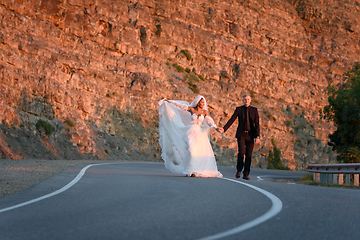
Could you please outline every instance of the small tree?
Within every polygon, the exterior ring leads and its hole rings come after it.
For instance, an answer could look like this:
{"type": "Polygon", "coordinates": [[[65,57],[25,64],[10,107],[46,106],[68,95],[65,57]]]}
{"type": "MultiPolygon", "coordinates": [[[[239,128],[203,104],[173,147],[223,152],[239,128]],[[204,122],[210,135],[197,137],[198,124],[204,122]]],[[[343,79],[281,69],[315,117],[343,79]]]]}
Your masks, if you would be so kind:
{"type": "Polygon", "coordinates": [[[271,150],[269,151],[268,162],[268,167],[266,168],[271,169],[288,170],[290,168],[283,166],[281,159],[282,155],[281,156],[281,151],[280,149],[276,147],[276,144],[274,139],[271,139],[271,142],[273,146],[273,150],[271,150]]]}
{"type": "Polygon", "coordinates": [[[360,64],[356,63],[354,67],[345,74],[345,82],[342,84],[337,86],[329,85],[327,89],[329,103],[320,113],[321,117],[333,122],[337,128],[337,129],[334,133],[329,135],[330,140],[328,144],[339,153],[337,160],[340,162],[351,163],[360,162],[360,64]]]}

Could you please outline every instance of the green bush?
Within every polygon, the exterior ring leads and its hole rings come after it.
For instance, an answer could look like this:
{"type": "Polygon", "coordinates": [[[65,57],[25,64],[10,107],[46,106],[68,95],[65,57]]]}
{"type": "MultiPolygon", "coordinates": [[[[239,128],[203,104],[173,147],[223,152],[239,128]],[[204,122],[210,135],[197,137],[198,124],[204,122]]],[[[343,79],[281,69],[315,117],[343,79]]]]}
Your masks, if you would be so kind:
{"type": "Polygon", "coordinates": [[[190,73],[191,71],[188,67],[187,69],[186,67],[185,72],[190,73]]]}
{"type": "Polygon", "coordinates": [[[45,130],[45,133],[48,135],[50,135],[54,129],[51,124],[43,120],[39,119],[36,124],[36,127],[38,131],[42,126],[45,130]]]}
{"type": "Polygon", "coordinates": [[[182,53],[186,56],[187,60],[191,60],[191,55],[189,51],[187,50],[181,50],[182,53]]]}
{"type": "Polygon", "coordinates": [[[177,72],[179,72],[180,73],[185,71],[185,69],[181,66],[175,63],[175,64],[172,65],[176,68],[177,72]]]}
{"type": "Polygon", "coordinates": [[[199,81],[198,77],[194,75],[190,75],[190,80],[192,81],[199,82],[199,81]]]}
{"type": "Polygon", "coordinates": [[[278,148],[277,147],[274,139],[271,139],[271,142],[273,146],[273,150],[271,150],[269,151],[268,162],[268,169],[288,170],[291,170],[287,167],[285,167],[282,163],[281,159],[282,155],[281,154],[281,150],[278,148]]]}
{"type": "Polygon", "coordinates": [[[189,89],[190,89],[195,93],[199,93],[199,91],[196,84],[194,83],[190,80],[188,84],[189,84],[189,89]]]}
{"type": "Polygon", "coordinates": [[[205,79],[203,75],[198,75],[198,76],[203,82],[205,79]]]}
{"type": "Polygon", "coordinates": [[[68,126],[73,127],[75,126],[74,123],[70,120],[66,120],[65,122],[68,126]]]}

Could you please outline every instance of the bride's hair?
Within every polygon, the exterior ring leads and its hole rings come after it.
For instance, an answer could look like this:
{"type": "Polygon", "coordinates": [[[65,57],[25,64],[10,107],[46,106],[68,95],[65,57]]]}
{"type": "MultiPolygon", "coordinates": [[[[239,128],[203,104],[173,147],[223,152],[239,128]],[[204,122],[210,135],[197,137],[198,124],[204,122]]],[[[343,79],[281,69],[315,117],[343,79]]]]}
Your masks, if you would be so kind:
{"type": "Polygon", "coordinates": [[[195,107],[197,106],[201,99],[204,99],[204,105],[203,109],[207,111],[208,110],[207,107],[206,99],[201,95],[198,95],[192,102],[190,105],[190,107],[196,108],[195,107]]]}

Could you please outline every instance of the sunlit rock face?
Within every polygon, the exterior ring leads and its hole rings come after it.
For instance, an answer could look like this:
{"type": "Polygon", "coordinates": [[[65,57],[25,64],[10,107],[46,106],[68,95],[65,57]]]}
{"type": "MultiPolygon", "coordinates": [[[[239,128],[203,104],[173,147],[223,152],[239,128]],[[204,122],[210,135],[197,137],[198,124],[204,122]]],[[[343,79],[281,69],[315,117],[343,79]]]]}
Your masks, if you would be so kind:
{"type": "MultiPolygon", "coordinates": [[[[342,76],[359,59],[360,53],[360,1],[308,0],[226,0],[181,0],[177,1],[153,0],[128,1],[104,0],[100,1],[64,0],[21,1],[1,0],[0,5],[0,84],[1,158],[90,159],[88,158],[161,161],[158,139],[158,117],[157,102],[164,97],[190,101],[198,94],[206,96],[214,121],[223,127],[237,106],[241,105],[242,94],[251,93],[253,105],[259,109],[261,121],[261,145],[255,148],[253,166],[267,168],[267,158],[274,142],[282,152],[283,164],[293,169],[302,169],[309,163],[334,161],[334,155],[327,146],[328,136],[334,129],[333,124],[320,120],[318,112],[328,102],[324,91],[329,83],[341,82],[342,76]],[[46,134],[43,126],[35,127],[39,120],[47,121],[54,128],[50,134],[46,134]]],[[[222,136],[216,132],[211,133],[212,144],[219,164],[234,164],[237,148],[234,125],[222,136]]]]}

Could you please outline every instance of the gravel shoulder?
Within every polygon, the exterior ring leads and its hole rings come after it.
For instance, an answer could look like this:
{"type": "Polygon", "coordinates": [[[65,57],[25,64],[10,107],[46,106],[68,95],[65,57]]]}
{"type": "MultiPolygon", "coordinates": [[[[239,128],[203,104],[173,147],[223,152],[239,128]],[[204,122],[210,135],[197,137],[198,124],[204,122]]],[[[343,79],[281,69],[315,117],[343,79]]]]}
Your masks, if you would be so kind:
{"type": "Polygon", "coordinates": [[[21,191],[49,178],[50,177],[64,170],[79,166],[91,164],[110,162],[115,162],[110,160],[103,161],[99,160],[49,160],[27,159],[10,160],[8,159],[0,159],[0,198],[2,198],[16,193],[21,191]]]}

